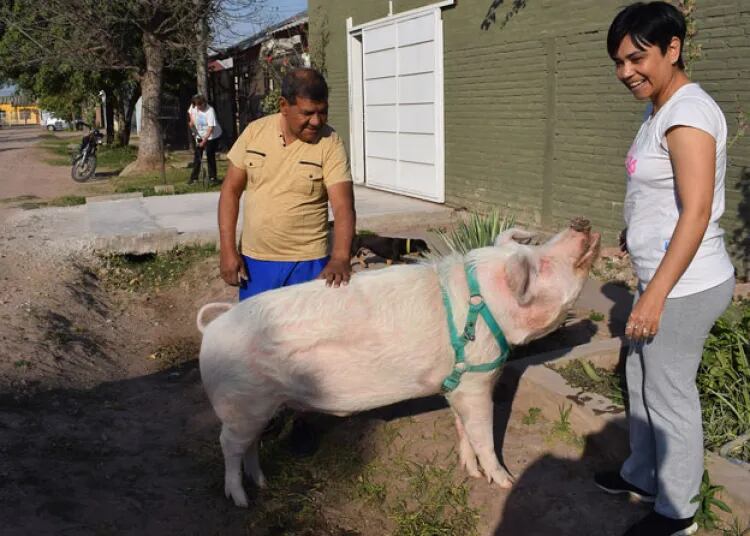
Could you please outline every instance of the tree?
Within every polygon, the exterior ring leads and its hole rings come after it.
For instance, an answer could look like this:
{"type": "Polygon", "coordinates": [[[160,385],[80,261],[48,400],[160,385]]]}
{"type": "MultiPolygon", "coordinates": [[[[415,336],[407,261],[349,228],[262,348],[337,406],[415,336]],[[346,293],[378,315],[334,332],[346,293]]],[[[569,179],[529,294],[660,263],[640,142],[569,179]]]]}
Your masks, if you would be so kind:
{"type": "MultiPolygon", "coordinates": [[[[120,0],[113,2],[106,0],[15,0],[7,1],[0,8],[0,27],[4,32],[0,39],[0,78],[24,69],[46,66],[54,69],[64,65],[90,73],[107,73],[106,79],[116,79],[114,73],[121,72],[127,81],[137,84],[142,100],[140,139],[137,159],[130,167],[131,171],[152,170],[159,166],[161,158],[161,139],[160,114],[164,69],[193,56],[198,41],[205,38],[200,28],[219,24],[243,12],[246,17],[258,16],[265,0],[120,0]]],[[[115,86],[121,89],[128,84],[110,86],[113,100],[119,99],[115,86]]]]}

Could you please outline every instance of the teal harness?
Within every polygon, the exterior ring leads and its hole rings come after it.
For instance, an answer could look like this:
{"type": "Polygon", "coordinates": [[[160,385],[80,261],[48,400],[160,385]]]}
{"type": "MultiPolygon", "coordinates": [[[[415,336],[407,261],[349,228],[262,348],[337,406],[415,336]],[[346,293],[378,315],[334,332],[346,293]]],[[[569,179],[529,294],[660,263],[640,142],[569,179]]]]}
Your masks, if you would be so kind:
{"type": "Polygon", "coordinates": [[[446,377],[442,384],[443,390],[447,392],[453,391],[458,385],[463,374],[467,372],[490,372],[499,368],[508,358],[510,347],[500,327],[495,320],[481,295],[479,285],[476,279],[474,266],[465,265],[465,271],[469,289],[469,309],[463,334],[459,335],[456,329],[449,296],[445,288],[441,284],[441,291],[446,312],[451,343],[455,353],[455,365],[450,375],[446,377]],[[475,328],[478,315],[481,315],[498,344],[501,354],[494,360],[485,364],[471,365],[465,362],[465,347],[468,342],[475,340],[475,328]]]}

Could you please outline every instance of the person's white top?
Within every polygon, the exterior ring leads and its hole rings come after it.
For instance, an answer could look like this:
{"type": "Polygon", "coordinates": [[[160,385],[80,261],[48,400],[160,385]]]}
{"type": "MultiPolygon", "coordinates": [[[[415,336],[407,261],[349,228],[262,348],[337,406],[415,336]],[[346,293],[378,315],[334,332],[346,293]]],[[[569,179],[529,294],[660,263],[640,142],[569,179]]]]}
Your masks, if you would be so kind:
{"type": "Polygon", "coordinates": [[[194,123],[198,133],[203,138],[205,138],[209,127],[213,127],[209,140],[217,139],[221,136],[222,130],[216,119],[216,116],[213,107],[207,104],[206,107],[203,111],[196,107],[194,110],[194,123]]]}
{"type": "Polygon", "coordinates": [[[696,255],[668,297],[672,298],[686,296],[709,289],[729,279],[735,271],[725,247],[719,220],[725,209],[725,184],[727,127],[724,115],[714,100],[694,82],[680,87],[656,114],[650,114],[641,126],[628,153],[626,161],[627,187],[624,209],[624,216],[627,227],[627,244],[636,273],[643,284],[647,284],[652,278],[668,247],[681,210],[665,133],[674,126],[688,126],[705,131],[716,140],[716,158],[714,194],[710,220],[696,255]]]}

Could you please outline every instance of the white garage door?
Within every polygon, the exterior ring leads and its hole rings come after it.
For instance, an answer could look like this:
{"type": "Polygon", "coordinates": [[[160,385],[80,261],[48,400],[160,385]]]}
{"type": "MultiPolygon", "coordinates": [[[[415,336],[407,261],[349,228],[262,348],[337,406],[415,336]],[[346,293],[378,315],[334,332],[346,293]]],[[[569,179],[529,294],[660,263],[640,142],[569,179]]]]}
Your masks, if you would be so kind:
{"type": "Polygon", "coordinates": [[[442,38],[441,9],[434,9],[424,13],[377,24],[362,29],[365,181],[370,186],[440,202],[444,201],[442,38]]]}

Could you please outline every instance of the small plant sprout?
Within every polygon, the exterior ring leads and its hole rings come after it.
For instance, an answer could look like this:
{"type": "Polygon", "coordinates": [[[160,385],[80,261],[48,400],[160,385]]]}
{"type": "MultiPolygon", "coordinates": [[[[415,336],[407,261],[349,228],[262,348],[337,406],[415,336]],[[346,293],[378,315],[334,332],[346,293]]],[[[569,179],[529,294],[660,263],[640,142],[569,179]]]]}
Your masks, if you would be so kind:
{"type": "Polygon", "coordinates": [[[711,483],[708,471],[704,470],[701,484],[699,494],[692,498],[690,503],[698,503],[698,509],[695,514],[694,521],[701,527],[708,530],[712,530],[717,528],[719,519],[714,509],[714,506],[728,513],[732,512],[731,508],[724,502],[716,498],[716,494],[723,490],[723,486],[715,485],[711,483]]]}
{"type": "Polygon", "coordinates": [[[536,407],[532,407],[528,410],[527,414],[522,417],[522,423],[525,425],[533,425],[537,423],[540,418],[542,414],[541,408],[536,407]]]}

